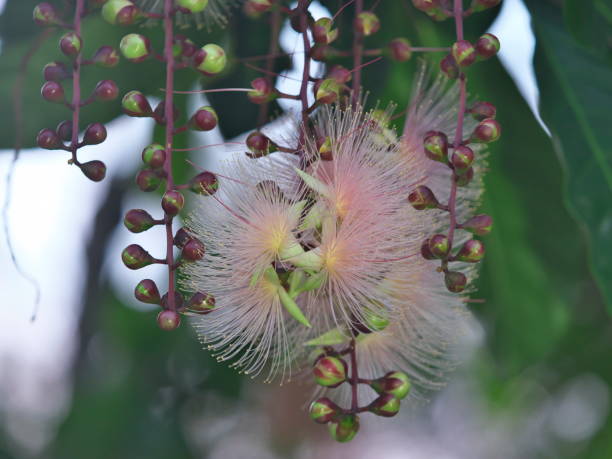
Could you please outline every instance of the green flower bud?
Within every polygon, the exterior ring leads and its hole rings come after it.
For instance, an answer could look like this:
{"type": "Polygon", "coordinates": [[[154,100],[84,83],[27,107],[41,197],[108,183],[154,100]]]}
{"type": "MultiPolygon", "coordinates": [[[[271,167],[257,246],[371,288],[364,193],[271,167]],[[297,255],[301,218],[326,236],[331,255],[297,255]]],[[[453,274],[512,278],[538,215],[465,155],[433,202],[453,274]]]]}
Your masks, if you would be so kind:
{"type": "Polygon", "coordinates": [[[428,131],[424,137],[424,150],[427,157],[432,160],[445,163],[448,158],[448,138],[444,133],[437,131],[428,131]]]}
{"type": "Polygon", "coordinates": [[[136,177],[136,181],[137,185],[141,191],[148,192],[155,191],[159,186],[161,182],[161,177],[157,172],[150,169],[144,169],[138,172],[136,177]]]}
{"type": "Polygon", "coordinates": [[[320,424],[325,424],[333,420],[341,410],[338,406],[327,397],[323,397],[316,400],[311,403],[309,410],[309,414],[312,420],[320,424]]]}
{"type": "Polygon", "coordinates": [[[118,64],[119,60],[119,56],[117,52],[113,47],[109,46],[101,46],[96,52],[92,58],[92,60],[94,63],[103,67],[114,67],[118,64]]]}
{"type": "Polygon", "coordinates": [[[437,258],[445,258],[449,251],[449,241],[447,236],[442,234],[436,234],[429,239],[429,249],[432,254],[437,258]]]}
{"type": "Polygon", "coordinates": [[[197,13],[201,12],[205,9],[208,4],[208,0],[176,0],[179,7],[184,9],[192,13],[197,13]]]}
{"type": "Polygon", "coordinates": [[[338,99],[340,94],[341,86],[336,80],[329,78],[321,81],[316,90],[315,95],[317,102],[324,104],[330,104],[334,102],[338,99]]]}
{"type": "Polygon", "coordinates": [[[346,374],[347,370],[346,363],[340,358],[330,356],[326,356],[319,359],[316,363],[313,369],[313,372],[315,380],[319,385],[327,387],[336,387],[343,383],[346,379],[346,374]]]}
{"type": "Polygon", "coordinates": [[[464,262],[475,263],[481,261],[485,253],[485,249],[484,245],[481,241],[474,239],[465,242],[460,250],[455,257],[455,261],[456,260],[464,262]]]}
{"type": "Polygon", "coordinates": [[[405,373],[398,371],[390,371],[381,378],[375,380],[371,383],[371,387],[379,394],[388,393],[400,400],[406,397],[410,391],[411,385],[409,378],[405,373]]]}
{"type": "Polygon", "coordinates": [[[50,26],[59,24],[60,22],[59,18],[53,6],[46,2],[44,2],[39,4],[34,8],[33,13],[33,20],[40,26],[50,26]]]}
{"type": "Polygon", "coordinates": [[[379,416],[388,417],[392,417],[396,415],[399,411],[400,407],[400,400],[390,393],[384,393],[376,399],[368,406],[368,410],[373,413],[379,416]]]}
{"type": "Polygon", "coordinates": [[[166,155],[165,150],[163,146],[159,144],[151,144],[143,149],[142,154],[142,160],[145,164],[153,169],[158,169],[162,168],[164,164],[166,159],[166,155]]]}
{"type": "Polygon", "coordinates": [[[317,43],[328,44],[332,42],[337,38],[338,34],[338,29],[332,29],[333,26],[333,22],[331,18],[324,17],[318,19],[314,24],[312,28],[314,41],[317,43]]]}
{"type": "Polygon", "coordinates": [[[466,67],[474,63],[476,59],[476,51],[473,45],[469,41],[465,40],[461,40],[454,43],[451,50],[452,55],[456,63],[461,67],[466,67]]]}
{"type": "Polygon", "coordinates": [[[140,16],[140,12],[133,2],[128,0],[109,0],[104,5],[102,9],[102,15],[105,20],[111,24],[130,25],[134,23],[140,16]]]}
{"type": "Polygon", "coordinates": [[[195,65],[197,70],[209,76],[218,74],[223,71],[226,65],[227,59],[224,49],[215,44],[207,44],[197,51],[194,60],[195,65]]]}
{"type": "Polygon", "coordinates": [[[370,36],[377,32],[380,28],[380,20],[373,12],[367,11],[361,13],[356,17],[354,25],[356,31],[357,31],[365,36],[370,36]]]}
{"type": "Polygon", "coordinates": [[[64,55],[70,57],[74,57],[78,55],[81,51],[82,47],[82,41],[81,37],[74,32],[68,32],[60,38],[60,49],[64,55]]]}
{"type": "Polygon", "coordinates": [[[120,50],[125,58],[133,62],[141,62],[148,58],[151,52],[149,39],[143,35],[133,33],[124,36],[120,43],[120,50]]]}
{"type": "Polygon", "coordinates": [[[147,117],[151,116],[153,112],[149,103],[145,96],[139,91],[134,90],[125,94],[122,100],[122,106],[123,110],[127,115],[135,117],[147,117]]]}
{"type": "Polygon", "coordinates": [[[340,416],[337,420],[333,420],[329,423],[328,430],[331,437],[338,442],[349,442],[355,437],[359,430],[360,423],[359,422],[359,417],[355,414],[347,414],[340,416]]]}

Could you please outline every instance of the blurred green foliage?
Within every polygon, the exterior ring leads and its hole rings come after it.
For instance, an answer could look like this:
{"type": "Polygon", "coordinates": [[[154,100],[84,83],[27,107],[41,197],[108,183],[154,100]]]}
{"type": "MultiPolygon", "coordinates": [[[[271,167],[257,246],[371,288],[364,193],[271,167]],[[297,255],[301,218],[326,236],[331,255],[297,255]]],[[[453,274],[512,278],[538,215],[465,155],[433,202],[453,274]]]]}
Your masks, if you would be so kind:
{"type": "MultiPolygon", "coordinates": [[[[543,0],[528,0],[537,39],[536,72],[541,94],[541,113],[553,137],[548,137],[522,98],[516,86],[498,60],[479,65],[468,71],[470,95],[495,103],[504,131],[501,141],[491,147],[483,209],[495,218],[494,232],[486,239],[487,249],[477,296],[487,301],[471,306],[487,331],[486,343],[470,370],[495,409],[509,414],[521,410],[515,403],[524,384],[537,382],[552,391],[574,376],[589,371],[612,383],[609,355],[612,339],[604,298],[612,308],[612,134],[608,112],[612,102],[612,70],[610,58],[610,6],[604,1],[565,0],[563,9],[543,0]]],[[[200,350],[188,326],[170,335],[157,330],[152,316],[123,307],[106,286],[106,295],[87,303],[94,310],[89,341],[83,342],[75,365],[73,402],[46,458],[196,458],[185,438],[184,406],[204,393],[240,400],[241,379],[200,350]]],[[[9,0],[0,22],[4,44],[0,64],[0,100],[6,112],[0,127],[0,147],[12,146],[13,121],[7,110],[18,64],[37,31],[29,19],[34,1],[9,0]]],[[[455,36],[452,22],[435,23],[404,1],[387,1],[376,7],[383,26],[378,34],[366,40],[368,48],[382,47],[391,39],[404,34],[415,46],[447,46],[455,36]]],[[[69,113],[61,107],[46,107],[39,95],[42,65],[60,57],[56,43],[59,32],[36,53],[25,81],[26,144],[32,146],[38,129],[54,126],[69,113]]],[[[237,13],[225,30],[184,32],[197,43],[217,42],[226,46],[234,57],[266,54],[269,40],[265,18],[255,22],[237,13]]],[[[364,70],[364,85],[370,92],[369,101],[397,102],[399,112],[406,107],[417,58],[403,64],[379,61],[364,70]]],[[[84,70],[83,88],[92,88],[98,79],[115,78],[122,92],[138,88],[151,95],[161,96],[162,76],[159,63],[134,64],[122,62],[117,69],[84,70]]],[[[229,137],[254,128],[258,108],[246,102],[243,93],[209,97],[220,116],[223,133],[229,137]]],[[[86,55],[105,43],[116,46],[127,29],[111,27],[94,16],[84,23],[86,55]]],[[[211,87],[245,87],[258,73],[235,61],[220,78],[202,82],[211,87]]],[[[580,458],[612,458],[612,423],[609,419],[590,444],[583,447],[580,458]]],[[[493,22],[499,8],[467,20],[466,39],[475,40],[493,22]]],[[[84,110],[83,122],[108,121],[120,114],[118,102],[84,110]]],[[[200,78],[187,70],[179,72],[176,87],[191,88],[200,78]]],[[[351,13],[338,17],[340,32],[351,27],[351,13]]],[[[337,46],[348,49],[351,34],[341,34],[337,46]]],[[[155,45],[161,42],[159,29],[146,30],[155,45]]],[[[288,67],[288,59],[277,60],[276,71],[288,67]]],[[[572,457],[560,447],[553,457],[572,457]]],[[[182,161],[177,170],[184,178],[188,172],[182,161]]],[[[327,1],[325,5],[334,10],[339,2],[327,1]]],[[[436,64],[441,55],[426,58],[436,64]]],[[[350,60],[337,60],[350,68],[350,60]]]]}

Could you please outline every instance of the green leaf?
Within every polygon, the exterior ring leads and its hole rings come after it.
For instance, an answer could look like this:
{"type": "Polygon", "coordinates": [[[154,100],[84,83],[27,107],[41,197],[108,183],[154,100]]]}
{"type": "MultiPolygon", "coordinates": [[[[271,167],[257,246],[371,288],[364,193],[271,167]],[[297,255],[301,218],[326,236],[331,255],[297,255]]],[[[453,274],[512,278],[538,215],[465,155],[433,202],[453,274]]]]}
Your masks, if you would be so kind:
{"type": "Polygon", "coordinates": [[[529,4],[538,44],[536,52],[536,72],[541,94],[541,113],[552,134],[554,145],[564,165],[566,178],[566,203],[568,208],[585,229],[591,246],[591,268],[612,313],[612,226],[612,131],[610,127],[609,111],[612,104],[612,66],[598,55],[586,51],[578,45],[564,28],[560,12],[554,8],[540,2],[533,2],[529,4]]]}

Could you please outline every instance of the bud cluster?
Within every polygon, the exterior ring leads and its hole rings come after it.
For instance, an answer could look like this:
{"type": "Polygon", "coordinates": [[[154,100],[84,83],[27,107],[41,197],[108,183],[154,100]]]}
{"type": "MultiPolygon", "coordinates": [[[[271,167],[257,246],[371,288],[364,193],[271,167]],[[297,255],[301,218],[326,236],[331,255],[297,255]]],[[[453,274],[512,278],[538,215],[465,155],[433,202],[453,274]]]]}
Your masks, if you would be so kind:
{"type": "Polygon", "coordinates": [[[119,58],[116,50],[109,46],[101,46],[89,60],[82,57],[83,41],[81,35],[81,18],[86,14],[84,0],[78,0],[75,7],[76,11],[73,24],[66,24],[51,4],[42,2],[34,8],[33,19],[39,26],[54,26],[70,29],[59,38],[58,46],[68,61],[52,61],[43,67],[43,77],[45,81],[41,88],[41,95],[48,102],[63,105],[72,112],[72,119],[63,121],[54,129],[45,127],[37,134],[37,145],[41,148],[52,150],[64,150],[72,153],[69,163],[78,166],[85,176],[95,182],[103,180],[106,174],[106,166],[101,160],[94,160],[82,163],[78,160],[77,151],[82,147],[99,144],[105,141],[107,134],[105,126],[98,122],[88,125],[81,140],[79,142],[79,116],[81,107],[96,102],[107,102],[115,100],[118,96],[119,91],[115,82],[111,80],[102,80],[98,82],[89,97],[82,99],[81,94],[80,79],[82,66],[95,65],[102,67],[113,67],[118,64],[119,58]],[[63,83],[72,82],[72,98],[68,100],[63,83]]]}

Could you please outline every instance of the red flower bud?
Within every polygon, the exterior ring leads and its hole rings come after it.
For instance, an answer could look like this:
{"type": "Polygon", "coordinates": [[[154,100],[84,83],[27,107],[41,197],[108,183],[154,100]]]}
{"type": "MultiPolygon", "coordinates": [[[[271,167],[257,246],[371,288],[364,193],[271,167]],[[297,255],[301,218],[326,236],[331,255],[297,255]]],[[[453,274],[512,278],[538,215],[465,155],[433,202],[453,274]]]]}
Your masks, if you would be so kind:
{"type": "Polygon", "coordinates": [[[149,192],[154,191],[158,188],[161,181],[161,177],[157,172],[150,169],[144,169],[139,171],[136,177],[136,183],[140,190],[145,192],[149,192]]]}
{"type": "Polygon", "coordinates": [[[83,141],[83,145],[96,145],[102,143],[107,137],[107,133],[106,129],[103,124],[99,123],[93,123],[88,125],[85,131],[83,141]]]}
{"type": "Polygon", "coordinates": [[[467,284],[467,278],[463,273],[455,271],[450,271],[445,274],[445,284],[448,290],[454,293],[458,293],[462,292],[465,288],[467,284]]]}
{"type": "Polygon", "coordinates": [[[452,47],[452,55],[456,63],[461,67],[466,67],[474,63],[476,59],[476,51],[473,45],[469,41],[465,40],[461,40],[454,43],[452,47]]]}
{"type": "Polygon", "coordinates": [[[410,59],[412,55],[412,50],[410,42],[404,38],[395,38],[388,44],[389,53],[392,59],[399,62],[403,62],[410,59]]]}
{"type": "Polygon", "coordinates": [[[327,397],[323,397],[316,400],[311,403],[309,410],[309,414],[312,420],[320,424],[324,424],[329,422],[333,420],[341,411],[340,407],[333,402],[327,397]]]}
{"type": "Polygon", "coordinates": [[[37,140],[37,145],[41,148],[50,150],[59,149],[62,145],[60,138],[56,132],[49,128],[45,128],[38,132],[36,142],[37,140]]]}
{"type": "Polygon", "coordinates": [[[346,380],[347,368],[346,362],[340,358],[331,356],[324,356],[319,358],[315,364],[313,369],[313,373],[315,380],[319,385],[332,388],[340,385],[346,380]]]}
{"type": "Polygon", "coordinates": [[[396,415],[399,411],[400,407],[400,400],[393,395],[389,393],[382,394],[369,405],[368,406],[368,410],[373,413],[379,416],[388,417],[392,417],[396,415]]]}
{"type": "Polygon", "coordinates": [[[473,217],[461,225],[461,228],[472,233],[481,236],[491,233],[493,221],[491,216],[485,214],[481,214],[473,217]]]}
{"type": "Polygon", "coordinates": [[[409,203],[417,210],[433,209],[438,207],[439,203],[431,189],[426,186],[421,185],[416,188],[409,194],[408,199],[409,203]]]}
{"type": "Polygon", "coordinates": [[[255,89],[247,93],[249,100],[254,103],[259,104],[270,102],[276,98],[276,95],[273,84],[265,78],[261,77],[252,81],[251,86],[255,89]]]}
{"type": "Polygon", "coordinates": [[[71,73],[67,67],[63,62],[55,61],[49,63],[44,66],[43,71],[43,76],[46,81],[53,81],[58,82],[71,77],[71,73]]]}
{"type": "Polygon", "coordinates": [[[135,117],[147,117],[151,116],[153,112],[149,103],[145,96],[139,91],[133,90],[125,94],[122,100],[122,106],[123,110],[127,115],[135,117]]]}
{"type": "Polygon", "coordinates": [[[458,146],[455,150],[451,156],[451,163],[453,166],[456,173],[460,174],[466,171],[472,164],[474,160],[474,154],[473,150],[468,147],[464,146],[458,146]]]}
{"type": "Polygon", "coordinates": [[[117,98],[119,91],[117,86],[114,81],[110,80],[103,80],[98,82],[94,90],[95,97],[101,101],[111,101],[117,98]]]}
{"type": "Polygon", "coordinates": [[[485,254],[485,249],[484,245],[481,241],[474,239],[466,241],[460,250],[454,258],[454,259],[459,261],[471,263],[475,263],[481,261],[485,254]]]}
{"type": "Polygon", "coordinates": [[[493,119],[485,119],[478,124],[473,133],[470,140],[474,142],[478,142],[487,143],[492,142],[498,140],[501,135],[501,125],[497,120],[493,119]]]}
{"type": "Polygon", "coordinates": [[[190,262],[194,262],[200,260],[204,257],[205,251],[205,247],[203,243],[197,239],[191,238],[184,246],[182,252],[182,257],[185,261],[190,262]]]}
{"type": "Polygon", "coordinates": [[[105,164],[101,161],[97,160],[93,160],[80,165],[81,170],[86,177],[95,182],[98,182],[104,179],[106,172],[106,168],[105,164]]]}
{"type": "Polygon", "coordinates": [[[448,78],[453,79],[458,78],[459,74],[459,68],[455,60],[451,54],[446,55],[440,63],[440,69],[448,78]]]}
{"type": "Polygon", "coordinates": [[[430,159],[441,162],[446,162],[448,158],[448,138],[444,133],[437,131],[428,131],[424,137],[424,149],[426,156],[430,159]]]}
{"type": "Polygon", "coordinates": [[[175,190],[168,190],[163,194],[161,205],[163,209],[168,215],[173,216],[177,215],[181,211],[184,206],[184,197],[179,191],[175,190]]]}
{"type": "Polygon", "coordinates": [[[190,128],[199,131],[209,131],[213,129],[217,126],[218,122],[218,117],[216,112],[213,107],[209,106],[202,106],[197,110],[191,118],[189,122],[190,128]]]}
{"type": "Polygon", "coordinates": [[[173,240],[173,244],[178,247],[182,249],[186,244],[188,242],[194,238],[183,228],[180,228],[176,233],[173,240]]]}
{"type": "Polygon", "coordinates": [[[150,279],[144,279],[139,282],[135,288],[134,293],[135,297],[140,301],[144,303],[151,304],[160,304],[160,295],[157,287],[154,281],[150,279]]]}
{"type": "Polygon", "coordinates": [[[158,313],[157,320],[158,326],[165,331],[170,331],[174,330],[180,326],[181,319],[179,314],[174,311],[168,310],[164,310],[158,313]]]}
{"type": "Polygon", "coordinates": [[[142,209],[132,209],[127,212],[124,218],[124,224],[128,230],[134,233],[139,233],[147,230],[155,225],[155,221],[151,215],[146,211],[142,209]]]}
{"type": "Polygon", "coordinates": [[[339,84],[344,84],[350,81],[352,77],[352,73],[344,67],[339,65],[334,65],[327,74],[327,78],[335,79],[339,84]]]}
{"type": "Polygon", "coordinates": [[[464,171],[459,175],[455,178],[457,185],[461,187],[468,185],[472,180],[474,176],[474,171],[473,167],[470,167],[464,171]]]}
{"type": "Polygon", "coordinates": [[[61,52],[69,57],[74,57],[78,55],[81,51],[82,47],[82,39],[74,32],[68,32],[62,36],[59,43],[61,52]]]}
{"type": "Polygon", "coordinates": [[[447,236],[442,234],[436,234],[429,239],[429,249],[432,255],[436,257],[441,259],[446,257],[449,251],[449,241],[447,236]]]}
{"type": "Polygon", "coordinates": [[[63,103],[65,100],[65,96],[63,88],[60,84],[54,81],[48,81],[44,83],[41,89],[41,94],[45,100],[55,103],[63,103]]]}
{"type": "Polygon", "coordinates": [[[215,308],[215,298],[211,295],[206,293],[200,292],[196,292],[191,298],[187,304],[186,307],[187,310],[192,313],[204,315],[212,312],[215,308]]]}
{"type": "Polygon", "coordinates": [[[434,260],[438,258],[431,252],[429,244],[431,239],[427,238],[429,239],[424,240],[421,246],[421,254],[423,258],[429,260],[434,260]]]}
{"type": "Polygon", "coordinates": [[[119,56],[117,52],[113,47],[109,46],[101,46],[95,53],[92,59],[94,63],[103,67],[114,67],[118,64],[119,60],[119,56]]]}
{"type": "Polygon", "coordinates": [[[500,43],[498,38],[494,35],[489,33],[485,33],[478,39],[475,46],[476,52],[479,58],[483,59],[487,59],[495,55],[499,52],[500,48],[500,43]]]}
{"type": "Polygon", "coordinates": [[[204,171],[196,176],[190,180],[189,185],[189,189],[193,192],[204,195],[210,195],[214,194],[218,190],[219,186],[218,180],[214,174],[208,171],[204,171]]]}
{"type": "Polygon", "coordinates": [[[121,257],[122,257],[122,260],[126,267],[133,270],[139,269],[149,265],[154,261],[153,257],[143,248],[139,245],[135,244],[131,244],[123,250],[121,257]]]}
{"type": "Polygon", "coordinates": [[[248,136],[246,140],[246,144],[249,149],[251,153],[247,153],[248,156],[252,158],[257,158],[265,156],[275,151],[276,151],[276,145],[265,135],[259,131],[255,131],[248,136]]]}
{"type": "Polygon", "coordinates": [[[40,26],[50,26],[59,24],[60,22],[59,18],[53,6],[46,2],[44,2],[39,4],[34,8],[33,13],[33,20],[40,26]]]}
{"type": "Polygon", "coordinates": [[[166,154],[163,146],[159,144],[151,144],[143,149],[142,154],[142,161],[148,166],[153,169],[157,169],[162,168],[164,164],[166,159],[166,154]]]}
{"type": "Polygon", "coordinates": [[[489,118],[493,119],[496,115],[496,108],[493,104],[484,101],[480,101],[475,103],[468,111],[472,116],[475,119],[479,121],[489,118]]]}

